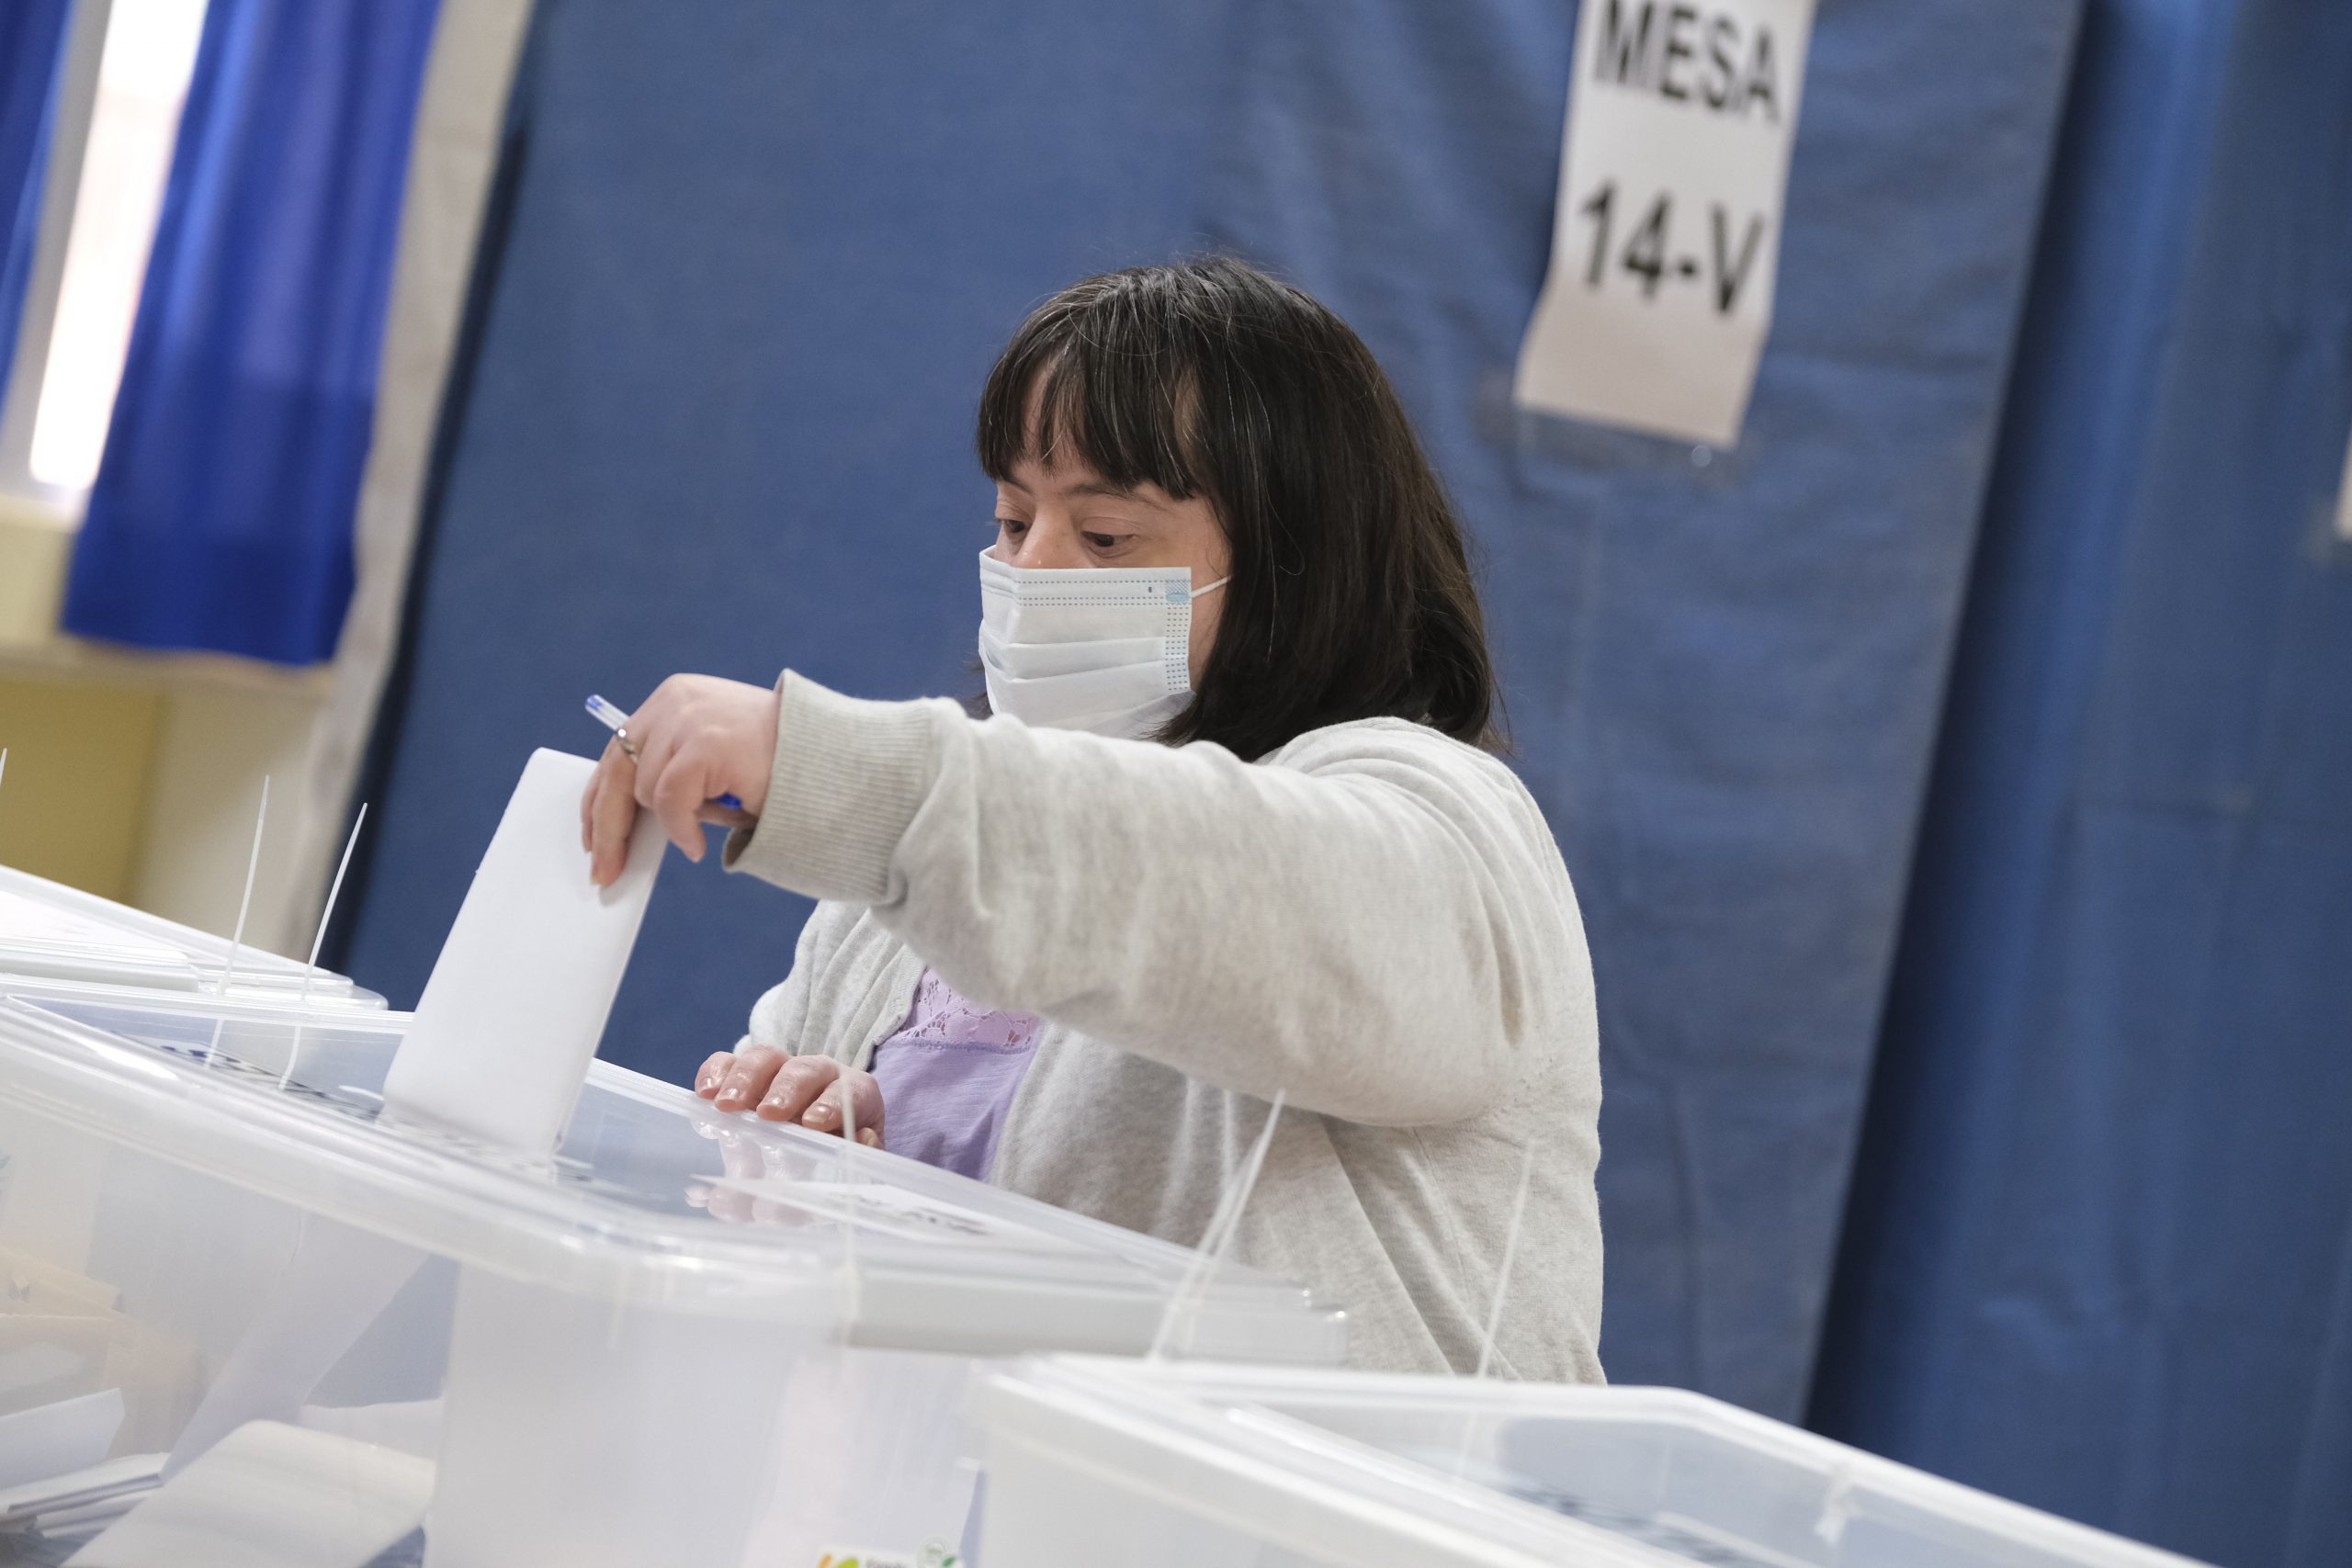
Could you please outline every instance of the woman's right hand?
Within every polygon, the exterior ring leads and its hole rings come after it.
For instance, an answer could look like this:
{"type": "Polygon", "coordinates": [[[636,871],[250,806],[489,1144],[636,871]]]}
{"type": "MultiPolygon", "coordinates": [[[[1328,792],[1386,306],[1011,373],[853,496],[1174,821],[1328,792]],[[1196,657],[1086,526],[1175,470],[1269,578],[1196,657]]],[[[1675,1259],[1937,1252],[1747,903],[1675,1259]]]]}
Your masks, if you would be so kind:
{"type": "Polygon", "coordinates": [[[859,1144],[873,1147],[883,1147],[884,1103],[879,1086],[871,1075],[821,1055],[791,1055],[771,1047],[756,1046],[743,1053],[716,1052],[702,1066],[695,1077],[695,1093],[726,1111],[753,1111],[763,1120],[797,1122],[813,1131],[839,1135],[843,1132],[842,1096],[849,1094],[859,1144]]]}
{"type": "Polygon", "coordinates": [[[581,799],[582,847],[590,853],[590,878],[597,887],[610,886],[623,871],[639,807],[654,811],[669,839],[693,862],[705,856],[702,825],[752,827],[764,804],[776,741],[776,699],[773,690],[714,677],[674,674],[627,718],[628,749],[618,739],[609,742],[581,799]],[[715,803],[721,795],[734,796],[741,807],[721,807],[715,803]]]}

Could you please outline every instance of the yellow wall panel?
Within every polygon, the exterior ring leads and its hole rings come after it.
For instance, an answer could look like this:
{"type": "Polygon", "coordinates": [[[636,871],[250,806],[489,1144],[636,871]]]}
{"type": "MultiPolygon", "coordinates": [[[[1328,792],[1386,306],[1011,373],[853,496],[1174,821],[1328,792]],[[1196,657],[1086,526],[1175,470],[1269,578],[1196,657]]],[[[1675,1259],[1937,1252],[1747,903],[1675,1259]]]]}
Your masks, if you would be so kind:
{"type": "Polygon", "coordinates": [[[147,818],[150,783],[165,701],[160,693],[84,682],[0,677],[0,745],[8,750],[5,778],[0,780],[0,863],[114,898],[129,898],[147,818]]]}
{"type": "Polygon", "coordinates": [[[70,520],[38,503],[0,493],[0,645],[18,647],[42,644],[53,636],[74,534],[70,520]]]}

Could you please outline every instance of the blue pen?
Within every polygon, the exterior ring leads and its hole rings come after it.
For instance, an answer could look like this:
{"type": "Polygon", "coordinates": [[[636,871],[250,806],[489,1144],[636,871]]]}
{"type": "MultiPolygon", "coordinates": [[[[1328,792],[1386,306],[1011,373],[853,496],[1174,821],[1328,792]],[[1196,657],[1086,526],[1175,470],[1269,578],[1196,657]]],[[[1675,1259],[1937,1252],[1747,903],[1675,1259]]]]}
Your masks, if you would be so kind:
{"type": "MultiPolygon", "coordinates": [[[[585,699],[585,708],[589,715],[609,728],[618,739],[624,750],[634,759],[637,749],[626,731],[627,714],[600,695],[592,694],[585,699]]],[[[711,804],[739,812],[744,810],[740,798],[730,792],[718,796],[711,804]]]]}

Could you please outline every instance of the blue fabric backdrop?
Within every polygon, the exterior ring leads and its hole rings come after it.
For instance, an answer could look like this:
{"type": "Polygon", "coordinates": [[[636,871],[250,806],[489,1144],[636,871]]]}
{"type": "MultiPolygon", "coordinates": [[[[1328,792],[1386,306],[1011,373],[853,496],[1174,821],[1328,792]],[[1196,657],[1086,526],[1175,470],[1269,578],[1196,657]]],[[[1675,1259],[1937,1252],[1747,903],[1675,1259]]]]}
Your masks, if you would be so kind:
{"type": "Polygon", "coordinates": [[[2285,1],[2098,0],[2092,7],[1898,967],[1815,1419],[1824,1430],[1979,1484],[2226,1564],[2319,1568],[2352,1555],[2352,547],[2330,528],[2352,406],[2352,10],[2285,1]]]}
{"type": "MultiPolygon", "coordinates": [[[[346,950],[348,968],[400,1002],[414,998],[527,750],[598,747],[582,694],[631,702],[679,667],[766,682],[783,663],[874,696],[964,691],[977,606],[970,555],[986,535],[989,493],[969,456],[969,421],[986,365],[1031,302],[1081,273],[1222,242],[1287,270],[1351,315],[1394,370],[1486,551],[1522,768],[1566,844],[1594,936],[1608,1052],[1603,1192],[1611,1246],[1606,1355],[1617,1377],[1692,1383],[1786,1416],[1801,1412],[1859,1106],[2061,87],[2074,9],[2042,0],[1830,6],[1821,17],[1796,157],[1779,323],[1744,446],[1696,468],[1687,447],[1513,416],[1506,384],[1545,261],[1575,8],[1549,0],[1434,8],[1410,4],[1086,6],[1069,0],[955,17],[909,3],[752,16],[578,0],[544,6],[526,61],[509,226],[417,586],[410,651],[373,781],[374,845],[346,950]]],[[[770,889],[673,863],[659,889],[605,1050],[673,1077],[734,1038],[752,994],[785,973],[802,908],[770,889]]]]}
{"type": "Polygon", "coordinates": [[[1574,6],[1525,1],[1465,7],[1288,0],[1260,6],[1207,203],[1215,235],[1285,269],[1349,315],[1396,377],[1482,544],[1522,771],[1564,844],[1595,953],[1603,1044],[1602,1205],[1608,1252],[1603,1358],[1614,1381],[1691,1385],[1787,1418],[1802,1413],[1942,689],[2058,113],[2075,7],[2045,0],[1823,6],[1815,31],[1792,167],[1776,321],[1740,446],[1696,467],[1690,447],[1512,412],[1508,383],[1548,253],[1574,6]]]}
{"type": "Polygon", "coordinates": [[[351,592],[353,514],[370,434],[380,338],[415,102],[438,0],[211,0],[105,454],[72,564],[62,623],[77,634],[157,648],[209,649],[300,664],[331,657],[351,592]]]}
{"type": "Polygon", "coordinates": [[[0,395],[5,395],[36,237],[57,75],[72,0],[14,0],[0,8],[0,395]]]}

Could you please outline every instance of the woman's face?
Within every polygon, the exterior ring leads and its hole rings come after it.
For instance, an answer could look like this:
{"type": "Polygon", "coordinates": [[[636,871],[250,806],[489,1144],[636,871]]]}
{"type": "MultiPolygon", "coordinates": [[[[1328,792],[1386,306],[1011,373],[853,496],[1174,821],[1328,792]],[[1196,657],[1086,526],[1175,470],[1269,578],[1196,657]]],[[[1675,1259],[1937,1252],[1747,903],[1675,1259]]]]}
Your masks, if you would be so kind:
{"type": "MultiPolygon", "coordinates": [[[[1002,562],[1021,568],[1064,570],[1114,567],[1188,568],[1195,592],[1227,576],[1231,552],[1210,503],[1202,496],[1180,502],[1148,482],[1135,490],[1114,489],[1080,460],[1064,457],[1048,468],[1034,459],[1023,459],[997,488],[997,541],[990,552],[1002,562]]],[[[1189,655],[1191,679],[1197,688],[1213,645],[1224,596],[1220,592],[1193,601],[1189,655]]]]}

